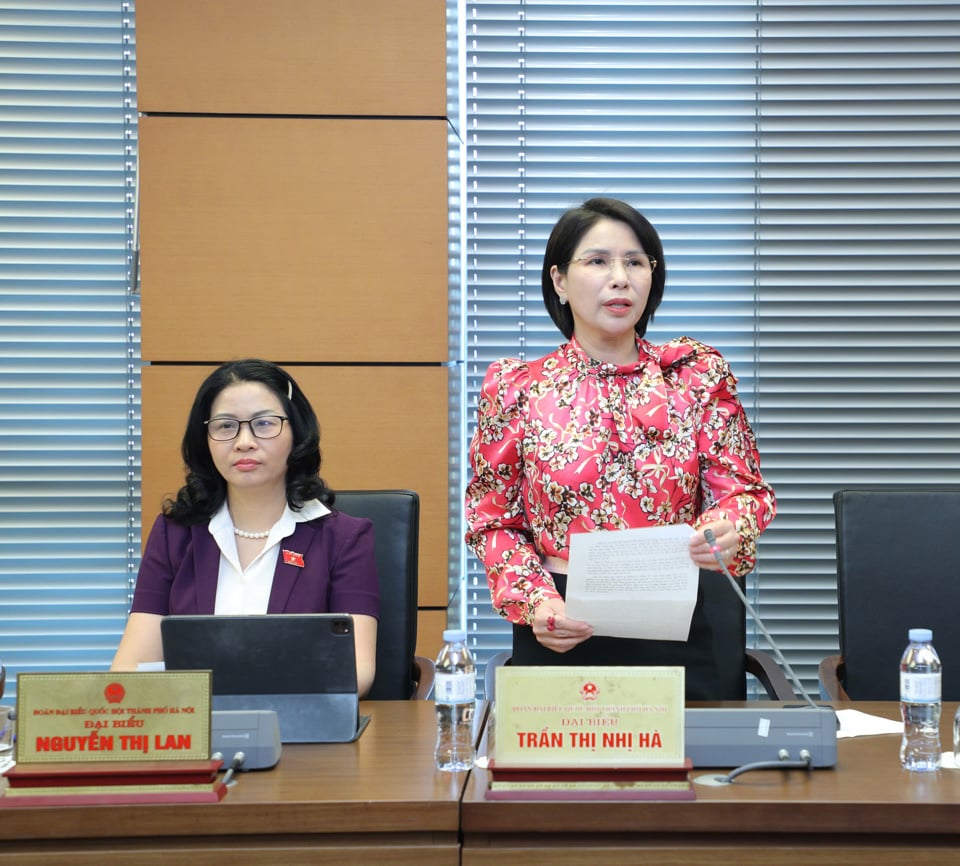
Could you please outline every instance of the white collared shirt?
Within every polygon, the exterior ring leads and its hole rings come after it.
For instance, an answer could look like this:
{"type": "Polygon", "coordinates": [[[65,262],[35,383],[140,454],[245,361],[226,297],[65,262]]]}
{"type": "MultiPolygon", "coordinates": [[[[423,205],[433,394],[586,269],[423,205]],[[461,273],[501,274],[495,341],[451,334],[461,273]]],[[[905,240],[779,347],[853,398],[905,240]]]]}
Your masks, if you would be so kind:
{"type": "Polygon", "coordinates": [[[221,550],[214,614],[266,614],[281,541],[293,533],[297,523],[306,522],[329,513],[330,509],[317,500],[310,500],[297,512],[286,505],[284,512],[271,529],[262,550],[244,570],[240,566],[233,521],[226,502],[210,520],[207,528],[221,550]]]}

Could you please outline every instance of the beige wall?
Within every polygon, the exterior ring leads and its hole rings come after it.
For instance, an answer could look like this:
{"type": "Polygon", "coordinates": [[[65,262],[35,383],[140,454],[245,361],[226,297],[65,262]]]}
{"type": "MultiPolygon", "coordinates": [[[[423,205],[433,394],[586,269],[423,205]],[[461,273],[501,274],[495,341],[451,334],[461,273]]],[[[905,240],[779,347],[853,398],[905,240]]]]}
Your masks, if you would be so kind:
{"type": "Polygon", "coordinates": [[[138,107],[144,112],[183,112],[207,114],[258,114],[263,115],[441,117],[446,115],[446,29],[444,0],[351,0],[342,3],[319,0],[140,0],[136,3],[138,107]]]}
{"type": "Polygon", "coordinates": [[[448,600],[448,370],[446,38],[444,0],[356,0],[344,4],[299,0],[137,0],[140,187],[143,391],[143,521],[149,528],[163,498],[174,493],[184,478],[178,450],[186,415],[197,386],[213,365],[232,358],[262,356],[289,368],[320,416],[324,477],[333,488],[409,488],[421,495],[420,620],[419,654],[436,655],[448,600]]]}
{"type": "Polygon", "coordinates": [[[325,362],[434,363],[447,361],[447,288],[446,121],[438,120],[194,117],[145,116],[140,120],[142,337],[143,358],[151,361],[216,360],[243,355],[297,363],[325,362]]]}

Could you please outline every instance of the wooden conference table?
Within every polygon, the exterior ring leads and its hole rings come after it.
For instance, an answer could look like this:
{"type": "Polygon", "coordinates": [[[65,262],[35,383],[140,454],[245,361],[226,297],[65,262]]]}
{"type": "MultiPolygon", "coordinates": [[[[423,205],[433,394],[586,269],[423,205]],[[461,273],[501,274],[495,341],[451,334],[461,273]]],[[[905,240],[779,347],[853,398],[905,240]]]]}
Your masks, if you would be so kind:
{"type": "MultiPolygon", "coordinates": [[[[447,775],[433,770],[434,719],[432,702],[364,702],[361,710],[373,719],[357,744],[286,746],[275,770],[243,773],[222,804],[0,809],[0,865],[35,866],[161,866],[345,864],[458,864],[480,866],[488,864],[626,866],[633,864],[734,864],[738,866],[890,864],[929,866],[960,864],[960,769],[925,775],[900,770],[897,735],[839,740],[837,767],[810,771],[758,771],[744,774],[724,788],[697,785],[695,802],[508,802],[484,800],[485,771],[447,775]]],[[[897,718],[897,704],[853,704],[870,713],[897,718]]],[[[951,724],[956,704],[947,704],[943,716],[943,743],[952,742],[951,724]]],[[[692,777],[721,771],[694,769],[692,777]]]]}
{"type": "Polygon", "coordinates": [[[373,718],[357,742],[347,744],[283,745],[280,763],[271,770],[240,773],[222,803],[41,808],[20,807],[0,809],[0,863],[21,866],[220,866],[299,866],[303,864],[396,864],[400,866],[454,866],[460,862],[459,801],[467,775],[434,771],[435,717],[432,701],[408,702],[363,702],[361,712],[373,718]]]}
{"type": "MultiPolygon", "coordinates": [[[[838,764],[832,769],[747,772],[725,787],[696,786],[696,801],[626,802],[511,802],[483,800],[487,773],[476,769],[468,780],[462,804],[463,866],[516,863],[526,866],[607,866],[705,864],[712,866],[758,866],[824,864],[839,866],[894,864],[916,866],[960,865],[960,769],[929,774],[904,772],[899,763],[899,734],[838,740],[838,764]]],[[[876,715],[899,720],[898,703],[855,703],[848,706],[876,715]]],[[[943,705],[941,742],[951,749],[955,703],[943,705]]],[[[722,769],[693,769],[690,777],[722,775],[722,769]]]]}

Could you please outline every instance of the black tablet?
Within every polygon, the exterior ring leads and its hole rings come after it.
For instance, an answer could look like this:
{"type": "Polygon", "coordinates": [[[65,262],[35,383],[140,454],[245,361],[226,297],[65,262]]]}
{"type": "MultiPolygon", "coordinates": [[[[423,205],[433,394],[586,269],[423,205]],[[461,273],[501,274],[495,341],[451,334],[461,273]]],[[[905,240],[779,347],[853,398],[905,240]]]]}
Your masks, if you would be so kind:
{"type": "Polygon", "coordinates": [[[263,615],[199,615],[163,617],[160,625],[166,670],[212,670],[212,709],[217,710],[243,710],[272,709],[277,711],[282,742],[345,742],[355,739],[362,729],[357,688],[353,618],[346,614],[271,614],[263,615]]]}

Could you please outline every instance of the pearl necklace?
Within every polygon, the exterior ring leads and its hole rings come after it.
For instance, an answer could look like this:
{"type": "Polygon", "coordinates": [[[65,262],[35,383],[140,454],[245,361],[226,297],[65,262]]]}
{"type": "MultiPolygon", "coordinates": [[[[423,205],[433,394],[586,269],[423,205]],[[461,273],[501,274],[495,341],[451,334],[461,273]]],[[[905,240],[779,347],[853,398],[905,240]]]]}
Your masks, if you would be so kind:
{"type": "Polygon", "coordinates": [[[235,527],[233,531],[236,536],[249,539],[263,539],[268,537],[271,531],[255,532],[248,532],[235,527]]]}

